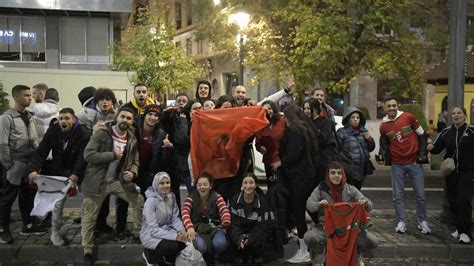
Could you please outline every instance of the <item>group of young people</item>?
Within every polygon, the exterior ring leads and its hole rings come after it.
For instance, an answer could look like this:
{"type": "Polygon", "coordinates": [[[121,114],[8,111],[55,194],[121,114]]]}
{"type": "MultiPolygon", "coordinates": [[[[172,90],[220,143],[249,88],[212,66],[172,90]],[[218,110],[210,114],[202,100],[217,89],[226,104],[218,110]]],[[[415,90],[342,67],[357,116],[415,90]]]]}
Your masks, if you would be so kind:
{"type": "MultiPolygon", "coordinates": [[[[375,147],[375,141],[365,127],[366,119],[359,109],[352,107],[343,115],[342,128],[335,130],[334,110],[324,102],[324,89],[315,89],[301,107],[291,104],[280,113],[277,101],[291,93],[292,84],[259,102],[247,98],[245,86],[235,86],[233,97],[224,95],[213,101],[211,83],[199,80],[194,100],[184,93],[177,94],[175,106],[164,107],[151,98],[146,84],[137,84],[131,101],[119,107],[113,91],[106,88],[85,87],[78,96],[83,108],[77,113],[71,108],[59,109],[40,140],[33,113],[26,110],[32,102],[32,93],[29,87],[19,84],[11,89],[15,105],[2,115],[0,145],[3,170],[0,200],[1,242],[10,244],[14,241],[9,228],[11,207],[18,193],[24,227],[20,234],[41,234],[47,231],[36,224],[30,215],[34,193],[31,184],[41,175],[65,176],[79,185],[84,197],[80,216],[76,221],[81,223],[82,243],[85,263],[94,263],[94,234],[113,231],[106,221],[109,210],[110,193],[118,196],[115,234],[118,239],[129,237],[145,246],[143,257],[148,264],[171,265],[187,243],[192,243],[208,264],[217,260],[245,263],[261,263],[268,259],[284,257],[282,245],[288,243],[288,232],[296,227],[299,249],[287,262],[298,263],[311,261],[309,247],[315,247],[317,251],[313,259],[317,265],[326,262],[354,264],[357,259],[362,262],[361,253],[378,245],[377,239],[366,230],[371,225],[368,213],[373,204],[360,192],[365,178],[370,172],[370,153],[375,147]],[[192,155],[196,156],[191,139],[194,114],[201,122],[203,112],[222,113],[209,110],[226,108],[262,108],[266,124],[249,138],[236,144],[232,149],[238,149],[237,167],[228,175],[193,171],[192,155]],[[254,138],[256,148],[263,156],[268,192],[260,190],[253,168],[251,152],[254,138]],[[344,233],[354,235],[350,248],[341,251],[337,242],[344,233]],[[133,228],[130,232],[126,226],[129,203],[133,210],[133,228]],[[181,203],[179,183],[186,184],[188,195],[181,203]],[[316,225],[310,230],[305,216],[307,211],[316,225]],[[350,165],[341,156],[342,150],[349,151],[350,165]],[[342,263],[340,251],[346,255],[342,263]]],[[[452,149],[450,136],[455,133],[444,134],[432,145],[422,141],[423,130],[413,115],[399,111],[396,99],[390,98],[384,102],[387,114],[381,126],[381,145],[379,162],[392,165],[393,195],[397,219],[396,233],[405,233],[403,190],[405,172],[414,178],[419,228],[422,233],[431,233],[426,217],[422,167],[416,162],[430,150],[438,153],[442,148],[452,149]]],[[[459,221],[455,237],[465,243],[471,242],[470,221],[464,211],[470,207],[469,192],[462,188],[471,169],[467,164],[453,172],[457,181],[449,179],[448,196],[461,190],[463,197],[449,197],[454,212],[459,221]],[[455,208],[460,201],[465,208],[455,208]]],[[[465,110],[460,109],[464,119],[457,119],[452,127],[464,129],[463,137],[455,143],[454,160],[463,165],[470,151],[462,147],[471,142],[471,127],[465,125],[465,110]]],[[[66,245],[61,230],[62,209],[67,196],[65,192],[52,209],[51,242],[57,246],[66,245]]],[[[226,143],[240,131],[235,130],[219,137],[219,152],[225,152],[226,143]]],[[[243,112],[233,109],[230,115],[237,117],[243,112]]],[[[197,141],[207,142],[204,135],[197,141]]]]}

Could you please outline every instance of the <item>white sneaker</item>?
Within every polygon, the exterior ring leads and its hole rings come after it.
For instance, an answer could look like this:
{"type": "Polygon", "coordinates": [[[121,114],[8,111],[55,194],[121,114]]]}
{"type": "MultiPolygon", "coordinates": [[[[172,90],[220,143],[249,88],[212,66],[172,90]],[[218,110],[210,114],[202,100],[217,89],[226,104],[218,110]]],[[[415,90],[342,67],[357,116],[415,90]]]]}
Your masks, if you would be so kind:
{"type": "Polygon", "coordinates": [[[459,238],[459,234],[457,230],[453,232],[453,234],[452,232],[450,236],[453,238],[458,239],[459,238]]]}
{"type": "Polygon", "coordinates": [[[398,222],[398,223],[395,229],[396,234],[397,233],[401,233],[402,234],[406,232],[406,224],[402,221],[398,222]]]}
{"type": "Polygon", "coordinates": [[[358,265],[361,266],[365,266],[365,263],[364,263],[362,255],[359,254],[358,259],[358,265]]]}
{"type": "Polygon", "coordinates": [[[306,263],[311,261],[310,254],[308,251],[303,251],[299,249],[298,249],[292,258],[288,259],[287,262],[292,263],[306,263]]]}
{"type": "Polygon", "coordinates": [[[418,228],[421,232],[423,234],[430,234],[431,232],[431,230],[426,221],[423,221],[419,223],[417,227],[418,227],[418,228]]]}
{"type": "Polygon", "coordinates": [[[459,236],[459,243],[467,244],[471,242],[471,240],[467,234],[461,233],[459,236]]]}
{"type": "Polygon", "coordinates": [[[56,231],[52,231],[51,234],[50,239],[54,246],[64,246],[65,244],[65,242],[61,235],[57,232],[56,231]]]}

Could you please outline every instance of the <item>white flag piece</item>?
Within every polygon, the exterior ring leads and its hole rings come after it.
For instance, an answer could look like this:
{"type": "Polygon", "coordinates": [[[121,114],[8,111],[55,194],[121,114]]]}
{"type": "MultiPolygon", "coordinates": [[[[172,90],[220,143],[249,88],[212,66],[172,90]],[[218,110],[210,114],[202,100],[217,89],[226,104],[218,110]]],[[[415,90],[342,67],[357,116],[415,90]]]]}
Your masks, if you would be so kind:
{"type": "Polygon", "coordinates": [[[46,218],[47,214],[52,211],[56,203],[62,199],[66,196],[66,194],[73,184],[73,182],[67,177],[60,176],[56,176],[38,175],[38,177],[33,181],[37,184],[38,188],[34,201],[34,206],[31,212],[30,216],[36,216],[42,219],[46,218]]]}

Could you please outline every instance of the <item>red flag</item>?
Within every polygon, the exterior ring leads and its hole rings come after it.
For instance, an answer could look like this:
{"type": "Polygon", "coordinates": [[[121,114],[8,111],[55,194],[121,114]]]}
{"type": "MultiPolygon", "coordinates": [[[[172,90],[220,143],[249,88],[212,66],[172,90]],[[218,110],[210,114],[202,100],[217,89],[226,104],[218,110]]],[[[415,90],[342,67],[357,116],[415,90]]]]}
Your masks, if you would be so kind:
{"type": "Polygon", "coordinates": [[[69,190],[68,189],[68,193],[67,191],[69,197],[73,197],[78,195],[78,191],[77,186],[76,184],[73,184],[69,190]]]}
{"type": "Polygon", "coordinates": [[[250,107],[245,107],[218,109],[202,111],[198,111],[192,116],[191,139],[191,148],[190,155],[192,163],[193,177],[195,180],[201,172],[207,172],[217,179],[235,176],[238,171],[245,141],[257,132],[268,126],[269,123],[266,117],[266,111],[260,106],[254,106],[250,107]]]}

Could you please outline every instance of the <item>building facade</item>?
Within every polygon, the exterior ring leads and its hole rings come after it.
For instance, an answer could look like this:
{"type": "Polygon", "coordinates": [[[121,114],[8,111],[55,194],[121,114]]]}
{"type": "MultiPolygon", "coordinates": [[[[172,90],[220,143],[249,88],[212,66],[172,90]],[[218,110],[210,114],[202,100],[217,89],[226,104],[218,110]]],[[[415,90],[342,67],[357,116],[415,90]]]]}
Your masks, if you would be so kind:
{"type": "MultiPolygon", "coordinates": [[[[37,83],[42,82],[59,90],[61,96],[77,91],[86,86],[108,87],[110,58],[109,53],[109,46],[115,41],[120,41],[122,30],[126,27],[133,4],[132,0],[58,0],[52,1],[30,0],[17,1],[13,0],[2,0],[0,6],[0,79],[8,92],[13,84],[23,84],[31,86],[37,83]],[[72,80],[59,82],[59,75],[73,73],[77,70],[85,76],[90,75],[91,79],[72,80]],[[12,72],[23,73],[24,77],[16,80],[17,75],[11,75],[12,72]],[[42,80],[31,80],[37,73],[41,73],[42,80]],[[104,73],[104,79],[100,78],[100,73],[104,73]]],[[[111,88],[118,90],[128,90],[130,86],[125,73],[118,76],[126,76],[117,84],[120,88],[111,88]]],[[[76,104],[77,97],[69,102],[76,104]]]]}

